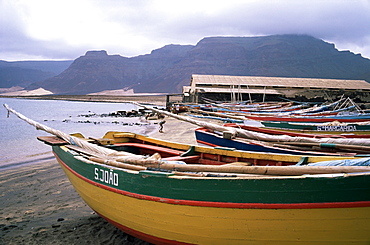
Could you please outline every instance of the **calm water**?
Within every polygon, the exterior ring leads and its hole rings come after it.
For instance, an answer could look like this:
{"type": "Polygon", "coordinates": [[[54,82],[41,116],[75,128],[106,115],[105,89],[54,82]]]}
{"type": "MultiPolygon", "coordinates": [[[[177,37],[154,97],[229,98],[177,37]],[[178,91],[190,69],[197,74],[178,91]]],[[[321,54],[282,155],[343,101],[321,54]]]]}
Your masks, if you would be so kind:
{"type": "Polygon", "coordinates": [[[0,110],[0,134],[2,138],[0,142],[0,169],[15,166],[19,166],[25,164],[30,164],[44,160],[52,159],[51,148],[36,139],[37,136],[50,135],[45,132],[36,130],[35,128],[12,114],[7,119],[7,111],[2,104],[8,104],[11,108],[40,123],[67,133],[74,133],[78,132],[87,137],[101,137],[108,131],[128,131],[137,133],[146,134],[156,129],[156,125],[149,124],[137,117],[124,117],[120,118],[104,117],[82,117],[79,115],[102,114],[107,114],[111,112],[137,110],[137,106],[125,103],[78,102],[50,100],[39,100],[0,98],[1,105],[0,110]]]}

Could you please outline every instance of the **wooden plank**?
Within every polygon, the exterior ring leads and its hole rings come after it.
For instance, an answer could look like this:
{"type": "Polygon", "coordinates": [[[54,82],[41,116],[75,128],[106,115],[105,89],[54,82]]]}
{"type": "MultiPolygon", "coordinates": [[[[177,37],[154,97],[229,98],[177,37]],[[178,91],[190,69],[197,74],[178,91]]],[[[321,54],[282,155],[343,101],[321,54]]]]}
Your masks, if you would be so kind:
{"type": "Polygon", "coordinates": [[[64,145],[69,144],[68,142],[56,136],[38,136],[37,139],[45,143],[45,144],[53,146],[54,145],[64,145]]]}
{"type": "Polygon", "coordinates": [[[175,155],[180,155],[184,153],[184,151],[174,149],[158,146],[148,144],[134,143],[116,143],[115,146],[128,146],[140,148],[152,150],[161,153],[161,152],[165,153],[164,152],[175,155]]]}

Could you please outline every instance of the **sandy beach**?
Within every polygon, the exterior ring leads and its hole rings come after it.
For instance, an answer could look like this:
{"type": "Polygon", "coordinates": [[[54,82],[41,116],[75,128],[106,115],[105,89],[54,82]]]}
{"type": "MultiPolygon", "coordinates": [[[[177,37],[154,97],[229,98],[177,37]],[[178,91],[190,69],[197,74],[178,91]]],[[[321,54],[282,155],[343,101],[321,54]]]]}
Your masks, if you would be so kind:
{"type": "MultiPolygon", "coordinates": [[[[0,190],[1,195],[0,202],[1,208],[0,215],[1,219],[0,226],[0,244],[147,244],[147,243],[124,233],[101,218],[90,209],[77,194],[55,159],[1,171],[0,190]]],[[[163,133],[156,131],[151,133],[150,136],[163,139],[191,144],[196,144],[194,130],[198,126],[166,117],[163,133]]],[[[35,140],[35,144],[42,143],[35,140]]]]}

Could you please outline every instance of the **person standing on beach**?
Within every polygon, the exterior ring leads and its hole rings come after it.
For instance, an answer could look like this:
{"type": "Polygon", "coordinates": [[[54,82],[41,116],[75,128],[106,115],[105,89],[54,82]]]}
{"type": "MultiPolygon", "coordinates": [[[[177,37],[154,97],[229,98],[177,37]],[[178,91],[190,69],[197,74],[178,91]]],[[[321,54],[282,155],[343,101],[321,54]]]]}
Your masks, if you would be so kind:
{"type": "Polygon", "coordinates": [[[162,133],[163,133],[163,126],[166,121],[164,120],[163,120],[159,122],[159,127],[160,125],[159,132],[162,133]]]}

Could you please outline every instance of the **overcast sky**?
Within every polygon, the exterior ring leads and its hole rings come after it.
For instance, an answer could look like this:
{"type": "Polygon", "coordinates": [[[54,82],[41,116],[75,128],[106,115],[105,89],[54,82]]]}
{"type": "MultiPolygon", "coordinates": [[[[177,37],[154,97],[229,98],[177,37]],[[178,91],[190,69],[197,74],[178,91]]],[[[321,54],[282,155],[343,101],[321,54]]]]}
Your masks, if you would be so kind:
{"type": "Polygon", "coordinates": [[[279,34],[307,34],[334,44],[340,50],[349,50],[355,53],[361,53],[365,58],[370,58],[370,0],[188,0],[184,1],[180,0],[0,0],[0,60],[12,61],[17,60],[74,59],[84,54],[89,50],[105,50],[110,54],[118,54],[129,57],[150,53],[154,49],[160,48],[168,44],[194,45],[204,37],[215,36],[257,36],[279,34]]]}

